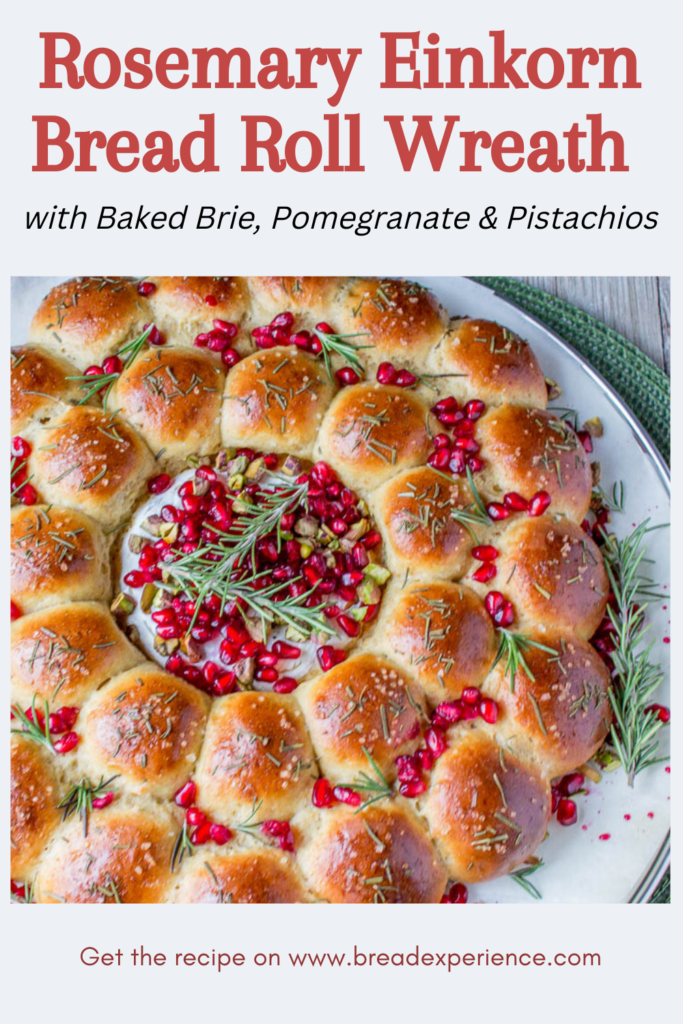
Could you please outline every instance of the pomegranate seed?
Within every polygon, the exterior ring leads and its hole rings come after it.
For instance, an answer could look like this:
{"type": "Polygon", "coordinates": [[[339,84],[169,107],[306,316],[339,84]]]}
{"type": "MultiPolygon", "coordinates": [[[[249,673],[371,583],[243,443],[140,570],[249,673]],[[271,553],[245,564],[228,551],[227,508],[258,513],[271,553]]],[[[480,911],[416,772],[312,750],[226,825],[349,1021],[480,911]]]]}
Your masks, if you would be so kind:
{"type": "Polygon", "coordinates": [[[224,334],[228,336],[231,340],[235,338],[239,329],[237,324],[221,319],[213,319],[213,328],[220,331],[224,334]]]}
{"type": "Polygon", "coordinates": [[[38,500],[38,495],[36,490],[33,485],[26,483],[17,496],[19,500],[23,505],[30,506],[36,504],[38,500]]]}
{"type": "Polygon", "coordinates": [[[173,799],[176,805],[182,808],[187,809],[191,807],[196,797],[197,788],[195,783],[191,780],[189,780],[175,792],[173,799]]]}
{"type": "Polygon", "coordinates": [[[315,329],[321,333],[330,334],[334,334],[334,330],[327,322],[321,322],[316,325],[315,329]]]}
{"type": "Polygon", "coordinates": [[[493,561],[499,557],[499,550],[492,545],[477,545],[472,550],[472,554],[474,558],[480,561],[485,562],[493,561]]]}
{"type": "Polygon", "coordinates": [[[222,351],[221,357],[222,363],[229,369],[236,365],[240,360],[241,358],[238,352],[231,348],[227,348],[222,351]]]}
{"type": "Polygon", "coordinates": [[[322,777],[315,781],[312,793],[312,801],[313,805],[319,808],[328,807],[332,805],[337,800],[334,796],[333,790],[331,785],[327,779],[322,777]]]}
{"type": "Polygon", "coordinates": [[[11,456],[22,460],[27,458],[31,454],[32,448],[31,444],[20,436],[15,436],[11,441],[11,456]]]}
{"type": "Polygon", "coordinates": [[[237,678],[235,672],[228,672],[217,677],[212,683],[212,691],[215,696],[224,696],[234,691],[237,685],[237,678]]]}
{"type": "Polygon", "coordinates": [[[459,475],[464,474],[466,469],[466,457],[464,452],[459,449],[454,449],[450,454],[449,468],[452,473],[459,475]]]}
{"type": "Polygon", "coordinates": [[[431,412],[438,418],[445,413],[450,413],[458,411],[458,402],[452,395],[440,400],[431,408],[431,412]]]}
{"type": "Polygon", "coordinates": [[[473,706],[478,705],[481,699],[481,691],[476,687],[468,687],[462,690],[461,698],[464,703],[473,706]]]}
{"type": "Polygon", "coordinates": [[[85,370],[84,376],[99,376],[104,375],[104,371],[102,367],[98,365],[92,365],[85,370]]]}
{"type": "Polygon", "coordinates": [[[468,900],[468,891],[465,885],[461,883],[455,883],[442,898],[441,903],[454,904],[466,904],[468,900]]]}
{"type": "Polygon", "coordinates": [[[361,795],[349,787],[341,786],[335,786],[333,789],[333,795],[336,800],[351,806],[358,807],[361,803],[361,795]]]}
{"type": "Polygon", "coordinates": [[[291,660],[299,658],[301,655],[301,649],[295,645],[279,640],[272,645],[272,649],[275,655],[279,658],[287,660],[291,660]]]}
{"type": "Polygon", "coordinates": [[[214,307],[217,305],[217,301],[216,297],[212,294],[208,294],[204,300],[205,304],[210,307],[214,307]]]}
{"type": "Polygon", "coordinates": [[[291,677],[282,677],[274,683],[273,688],[274,692],[286,694],[292,692],[297,688],[298,684],[297,680],[291,677]]]}
{"type": "Polygon", "coordinates": [[[584,430],[578,431],[577,436],[583,447],[585,452],[589,454],[593,452],[593,443],[592,438],[589,432],[584,430]]]}
{"type": "Polygon", "coordinates": [[[376,379],[380,384],[387,385],[394,385],[396,382],[398,373],[395,367],[389,362],[382,362],[377,369],[376,379]]]}
{"type": "Polygon", "coordinates": [[[494,578],[497,574],[497,568],[492,562],[485,562],[473,572],[471,578],[480,583],[485,584],[494,578]]]}
{"type": "Polygon", "coordinates": [[[369,532],[362,538],[361,542],[365,548],[371,550],[378,546],[381,542],[381,535],[377,529],[369,532]]]}
{"type": "Polygon", "coordinates": [[[343,367],[336,371],[335,376],[340,386],[346,386],[358,384],[361,378],[357,372],[351,367],[343,367]]]}
{"type": "Polygon", "coordinates": [[[324,647],[318,647],[316,652],[318,661],[324,672],[328,672],[332,669],[346,660],[346,650],[341,650],[337,647],[333,647],[329,644],[324,644],[324,647]]]}
{"type": "Polygon", "coordinates": [[[79,745],[79,737],[77,733],[73,732],[67,732],[52,743],[57,754],[64,754],[69,752],[79,745]]]}
{"type": "Polygon", "coordinates": [[[437,449],[446,448],[450,448],[451,440],[447,434],[441,433],[435,436],[433,440],[434,447],[437,449]]]}
{"type": "Polygon", "coordinates": [[[172,480],[171,475],[163,473],[149,480],[147,486],[150,494],[160,494],[166,491],[171,486],[172,480]]]}
{"type": "Polygon", "coordinates": [[[115,793],[112,791],[107,791],[99,796],[92,798],[92,807],[95,809],[101,809],[111,804],[115,798],[115,793]]]}
{"type": "Polygon", "coordinates": [[[541,515],[544,513],[551,503],[551,497],[547,491],[540,491],[534,494],[529,503],[528,515],[536,517],[541,515]]]}
{"type": "Polygon", "coordinates": [[[671,713],[668,707],[658,704],[652,704],[645,709],[645,714],[652,714],[660,721],[667,724],[671,721],[671,713]]]}
{"type": "Polygon", "coordinates": [[[138,283],[137,288],[138,294],[144,297],[148,297],[156,291],[157,285],[151,282],[147,281],[143,281],[138,283]]]}
{"type": "Polygon", "coordinates": [[[338,536],[342,536],[347,532],[348,528],[348,524],[343,519],[339,518],[334,518],[329,525],[331,530],[338,536]]]}
{"type": "Polygon", "coordinates": [[[401,795],[409,799],[414,799],[426,791],[427,787],[427,783],[422,779],[416,779],[400,783],[399,790],[401,795]]]}
{"type": "Polygon", "coordinates": [[[397,774],[399,781],[407,781],[420,778],[420,762],[417,755],[402,755],[396,758],[395,762],[397,769],[397,774]]]}
{"type": "Polygon", "coordinates": [[[430,751],[421,747],[416,753],[416,757],[418,760],[420,768],[425,771],[429,771],[433,767],[434,761],[434,757],[430,751]]]}
{"type": "Polygon", "coordinates": [[[417,382],[417,378],[414,374],[407,370],[403,369],[398,372],[395,379],[396,386],[404,388],[413,387],[417,382]]]}
{"type": "Polygon", "coordinates": [[[137,589],[143,586],[145,582],[144,573],[134,570],[133,570],[124,576],[123,581],[126,585],[132,587],[133,589],[137,589]]]}
{"type": "Polygon", "coordinates": [[[210,839],[218,845],[225,845],[232,837],[232,832],[225,825],[213,823],[210,826],[209,831],[210,839]]]}
{"type": "Polygon", "coordinates": [[[510,512],[502,503],[496,502],[492,502],[487,505],[487,512],[490,519],[494,521],[499,521],[504,520],[509,517],[510,512]]]}
{"type": "Polygon", "coordinates": [[[426,731],[424,739],[427,747],[435,759],[441,756],[447,748],[447,744],[445,739],[441,730],[433,727],[426,731]]]}
{"type": "Polygon", "coordinates": [[[504,601],[503,606],[497,611],[493,617],[496,625],[503,628],[509,627],[514,622],[514,609],[510,601],[504,601]]]}
{"type": "Polygon", "coordinates": [[[211,823],[207,821],[204,821],[195,828],[190,837],[190,840],[193,845],[203,845],[208,842],[211,837],[211,823]]]}
{"type": "Polygon", "coordinates": [[[229,346],[229,338],[221,331],[210,331],[207,336],[206,347],[211,351],[219,353],[229,346]]]}
{"type": "Polygon", "coordinates": [[[559,824],[563,826],[569,826],[575,824],[578,818],[576,805],[573,800],[566,798],[560,798],[557,809],[557,819],[559,824]]]}
{"type": "Polygon", "coordinates": [[[487,698],[483,698],[479,705],[479,713],[483,720],[489,724],[495,724],[498,718],[498,705],[491,699],[487,698]]]}
{"type": "Polygon", "coordinates": [[[435,710],[435,719],[441,719],[447,724],[452,724],[458,722],[462,716],[462,704],[458,701],[450,701],[439,704],[435,710]]]}
{"type": "Polygon", "coordinates": [[[477,399],[469,401],[466,405],[464,410],[467,417],[472,420],[475,420],[481,417],[484,412],[486,407],[484,402],[477,399]]]}
{"type": "Polygon", "coordinates": [[[40,709],[31,707],[26,710],[25,714],[28,721],[38,726],[38,727],[43,733],[45,730],[45,718],[44,714],[40,709]]]}
{"type": "Polygon", "coordinates": [[[529,507],[529,502],[516,492],[510,492],[504,495],[504,504],[506,508],[512,511],[527,512],[529,507]]]}
{"type": "Polygon", "coordinates": [[[485,602],[485,606],[487,611],[492,618],[503,606],[505,602],[504,596],[499,591],[491,591],[486,595],[485,602]]]}
{"type": "Polygon", "coordinates": [[[354,638],[360,634],[360,624],[348,615],[340,614],[336,620],[343,631],[348,636],[354,638]]]}
{"type": "Polygon", "coordinates": [[[553,785],[551,788],[551,813],[555,813],[557,809],[560,800],[562,796],[562,794],[558,786],[553,785]]]}
{"type": "Polygon", "coordinates": [[[19,608],[15,603],[16,602],[11,601],[11,621],[17,620],[22,614],[19,608]]]}
{"type": "Polygon", "coordinates": [[[440,447],[430,455],[427,461],[431,467],[443,471],[448,467],[451,455],[450,448],[440,447]]]}
{"type": "Polygon", "coordinates": [[[474,433],[474,422],[468,418],[466,418],[454,425],[454,435],[459,438],[463,438],[472,437],[474,433]]]}
{"type": "MultiPolygon", "coordinates": [[[[294,321],[294,314],[290,311],[286,311],[275,316],[271,322],[270,326],[274,328],[280,328],[289,331],[293,325],[294,321]]],[[[327,328],[327,333],[332,333],[331,329],[327,328]]]]}
{"type": "Polygon", "coordinates": [[[469,456],[466,461],[467,465],[472,473],[480,472],[485,466],[485,460],[477,456],[469,456]]]}
{"type": "Polygon", "coordinates": [[[145,331],[150,328],[147,340],[150,345],[157,346],[161,346],[165,344],[166,340],[163,334],[158,330],[156,326],[148,324],[145,324],[143,328],[145,331]]]}
{"type": "Polygon", "coordinates": [[[584,777],[582,773],[578,772],[573,772],[566,775],[560,780],[559,789],[564,796],[571,796],[582,790],[584,783],[584,777]]]}
{"type": "Polygon", "coordinates": [[[190,806],[186,811],[186,820],[187,824],[194,826],[204,823],[207,819],[207,815],[196,806],[190,806]]]}
{"type": "Polygon", "coordinates": [[[105,374],[120,374],[123,369],[123,362],[118,356],[114,355],[105,359],[102,365],[105,374]]]}
{"type": "Polygon", "coordinates": [[[473,438],[465,437],[457,437],[455,440],[455,448],[461,452],[467,454],[476,454],[479,450],[480,446],[473,438]]]}

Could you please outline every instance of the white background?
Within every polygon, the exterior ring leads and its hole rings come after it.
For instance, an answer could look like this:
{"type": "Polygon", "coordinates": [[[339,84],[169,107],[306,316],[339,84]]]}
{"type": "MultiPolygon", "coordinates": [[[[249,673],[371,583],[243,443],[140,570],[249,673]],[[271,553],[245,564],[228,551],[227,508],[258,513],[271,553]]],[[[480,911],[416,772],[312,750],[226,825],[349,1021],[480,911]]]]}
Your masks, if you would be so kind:
{"type": "MultiPolygon", "coordinates": [[[[680,141],[680,100],[677,14],[673,3],[433,3],[223,3],[15,4],[5,15],[3,72],[5,76],[3,312],[8,325],[9,275],[151,273],[608,274],[671,274],[676,296],[680,269],[680,141]],[[265,47],[362,46],[347,92],[336,109],[324,102],[333,85],[329,68],[315,68],[319,90],[165,90],[156,84],[143,91],[40,90],[42,52],[39,31],[72,31],[84,48],[149,46],[155,56],[165,46],[245,46],[256,59],[265,47]],[[442,46],[478,46],[490,60],[489,30],[505,29],[508,47],[631,46],[637,53],[642,90],[440,90],[391,92],[378,89],[382,74],[381,31],[420,31],[439,31],[442,46]],[[425,113],[460,113],[460,130],[562,131],[600,111],[604,127],[625,135],[628,174],[502,174],[485,161],[482,174],[461,174],[452,158],[437,175],[421,160],[409,174],[402,171],[383,115],[425,113]],[[311,209],[467,209],[477,215],[488,205],[573,209],[618,208],[659,211],[657,231],[617,232],[486,231],[353,234],[269,233],[264,228],[277,203],[311,209]],[[103,166],[94,174],[31,174],[35,146],[33,114],[61,114],[78,130],[169,130],[176,138],[199,127],[198,114],[216,112],[218,175],[116,173],[103,166]],[[244,112],[276,115],[286,130],[322,131],[324,112],[361,113],[364,174],[241,174],[244,112]],[[253,208],[264,226],[258,235],[205,232],[25,232],[26,211],[77,203],[93,215],[100,207],[174,209],[184,205],[253,208]]],[[[484,1021],[551,1013],[559,1022],[589,1013],[631,1020],[665,1010],[677,977],[674,960],[681,921],[676,906],[473,906],[444,908],[234,907],[226,914],[206,907],[9,908],[5,926],[8,1012],[32,1021],[47,1014],[56,1022],[94,1013],[104,1022],[172,1015],[290,1020],[309,1014],[332,1020],[446,1018],[470,1014],[484,1021]],[[460,968],[449,976],[442,968],[321,969],[240,967],[218,975],[209,968],[84,968],[77,959],[82,946],[128,950],[142,942],[149,951],[280,951],[348,951],[355,943],[367,950],[492,951],[601,952],[602,968],[460,968]]]]}

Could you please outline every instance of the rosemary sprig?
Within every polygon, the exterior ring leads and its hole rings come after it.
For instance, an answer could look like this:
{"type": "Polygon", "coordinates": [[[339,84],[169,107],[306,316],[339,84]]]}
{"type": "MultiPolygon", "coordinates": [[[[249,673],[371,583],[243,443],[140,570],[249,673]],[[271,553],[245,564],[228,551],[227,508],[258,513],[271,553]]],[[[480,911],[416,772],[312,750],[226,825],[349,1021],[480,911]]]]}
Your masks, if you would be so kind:
{"type": "Polygon", "coordinates": [[[361,377],[365,374],[364,368],[356,353],[361,350],[371,348],[373,345],[359,345],[354,343],[349,339],[365,336],[370,332],[360,332],[344,335],[326,333],[315,328],[313,332],[322,344],[322,354],[330,381],[334,384],[335,380],[331,364],[331,354],[336,353],[346,360],[361,377]]]}
{"type": "Polygon", "coordinates": [[[115,775],[106,780],[101,776],[99,783],[93,784],[89,779],[84,778],[72,788],[64,799],[57,805],[58,809],[63,809],[63,821],[67,820],[71,815],[76,814],[80,817],[83,825],[83,834],[87,837],[89,817],[93,809],[93,798],[103,795],[108,786],[119,776],[115,775]]]}
{"type": "Polygon", "coordinates": [[[358,808],[356,814],[381,799],[392,797],[393,793],[392,787],[365,745],[361,748],[374,775],[370,775],[364,771],[360,771],[353,781],[348,787],[361,792],[370,794],[358,808]]]}
{"type": "Polygon", "coordinates": [[[482,516],[481,511],[470,503],[463,509],[452,509],[451,514],[451,518],[466,529],[476,544],[478,544],[479,540],[473,526],[487,527],[491,521],[486,517],[482,516]]]}
{"type": "Polygon", "coordinates": [[[260,834],[261,821],[254,820],[258,812],[262,805],[263,801],[254,797],[250,813],[244,821],[234,826],[230,826],[236,831],[259,838],[262,838],[260,834]]]}
{"type": "Polygon", "coordinates": [[[25,736],[44,746],[53,753],[55,753],[49,727],[49,704],[45,700],[44,707],[44,724],[42,729],[38,723],[38,716],[36,710],[36,695],[34,694],[31,707],[32,721],[18,704],[12,706],[11,711],[22,723],[23,729],[11,728],[10,732],[25,736]]]}
{"type": "Polygon", "coordinates": [[[615,482],[612,492],[612,497],[608,496],[600,486],[594,487],[592,493],[593,501],[597,503],[611,512],[620,513],[624,513],[624,485],[623,481],[615,482]]]}
{"type": "Polygon", "coordinates": [[[614,668],[612,687],[609,694],[615,720],[611,730],[611,743],[626,773],[629,786],[633,787],[636,775],[649,766],[667,759],[655,757],[658,747],[657,735],[664,724],[655,713],[648,712],[647,708],[664,677],[661,667],[650,660],[655,641],[646,644],[646,636],[652,626],[645,624],[645,613],[649,603],[662,597],[656,590],[654,582],[642,571],[647,562],[645,540],[647,535],[662,526],[650,526],[648,518],[622,541],[604,531],[605,541],[602,551],[611,589],[615,597],[616,609],[608,605],[607,613],[614,628],[612,637],[616,647],[611,656],[614,668]]]}
{"type": "Polygon", "coordinates": [[[524,865],[515,871],[510,873],[509,877],[522,887],[533,899],[543,899],[542,895],[536,886],[529,881],[529,876],[532,875],[544,865],[542,859],[533,864],[524,865]]]}
{"type": "MultiPolygon", "coordinates": [[[[27,458],[19,462],[16,457],[13,457],[11,461],[11,480],[12,482],[19,472],[27,467],[28,462],[27,458]]],[[[15,487],[11,489],[11,498],[13,499],[33,477],[33,473],[15,487]]]]}
{"type": "MultiPolygon", "coordinates": [[[[84,396],[77,405],[85,404],[89,402],[104,389],[102,404],[103,410],[106,411],[108,398],[114,383],[119,377],[118,372],[96,376],[86,375],[70,376],[65,379],[80,381],[79,390],[84,391],[84,396]]],[[[116,354],[119,358],[123,357],[124,368],[130,367],[141,351],[154,326],[150,324],[142,334],[119,349],[116,354]]]]}
{"type": "Polygon", "coordinates": [[[486,523],[491,522],[484,502],[480,495],[475,483],[473,474],[469,466],[466,466],[466,472],[467,478],[474,500],[474,502],[481,516],[485,519],[486,523]]]}
{"type": "Polygon", "coordinates": [[[535,678],[524,656],[526,652],[532,648],[546,652],[551,655],[557,656],[558,652],[550,647],[531,639],[528,634],[516,633],[504,628],[499,628],[500,641],[499,648],[492,667],[496,666],[500,661],[504,660],[505,669],[503,678],[510,676],[510,689],[513,693],[516,676],[521,667],[529,678],[534,683],[535,678]]]}
{"type": "Polygon", "coordinates": [[[192,856],[194,852],[195,848],[189,837],[187,823],[184,823],[178,834],[174,844],[171,859],[171,872],[174,873],[180,866],[185,856],[192,856]]]}

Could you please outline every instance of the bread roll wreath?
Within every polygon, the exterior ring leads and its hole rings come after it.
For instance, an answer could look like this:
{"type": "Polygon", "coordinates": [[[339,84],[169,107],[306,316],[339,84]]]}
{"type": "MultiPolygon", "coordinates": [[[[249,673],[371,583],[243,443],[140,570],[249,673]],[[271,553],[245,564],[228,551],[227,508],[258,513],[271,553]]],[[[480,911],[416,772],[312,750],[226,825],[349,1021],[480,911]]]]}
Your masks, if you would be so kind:
{"type": "Polygon", "coordinates": [[[601,551],[608,512],[592,510],[591,438],[546,409],[549,387],[530,345],[497,323],[448,316],[429,290],[409,281],[335,278],[79,278],[52,289],[35,314],[27,343],[12,352],[12,889],[17,900],[45,902],[463,902],[468,884],[533,869],[552,812],[571,820],[578,769],[601,748],[612,726],[607,606],[611,587],[601,551]]]}

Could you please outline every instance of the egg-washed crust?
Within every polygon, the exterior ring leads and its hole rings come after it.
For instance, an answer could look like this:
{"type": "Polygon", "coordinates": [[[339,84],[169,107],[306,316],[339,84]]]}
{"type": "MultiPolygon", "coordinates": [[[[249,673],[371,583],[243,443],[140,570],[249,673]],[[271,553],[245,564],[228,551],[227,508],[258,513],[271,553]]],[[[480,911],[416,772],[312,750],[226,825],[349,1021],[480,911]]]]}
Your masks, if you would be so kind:
{"type": "Polygon", "coordinates": [[[10,668],[12,702],[65,715],[80,742],[63,757],[27,733],[12,736],[12,877],[40,902],[150,903],[439,903],[449,881],[483,882],[515,870],[535,853],[547,832],[553,779],[578,768],[600,748],[611,726],[610,673],[589,640],[604,618],[609,587],[600,549],[581,525],[591,500],[593,472],[579,435],[549,409],[544,375],[530,344],[499,323],[448,315],[429,289],[401,278],[273,277],[81,277],[52,288],[36,312],[26,342],[12,352],[11,430],[31,446],[17,492],[11,518],[12,613],[10,668]],[[119,571],[122,532],[147,496],[149,480],[221,457],[223,467],[237,464],[238,449],[294,457],[278,471],[297,475],[308,461],[327,461],[338,476],[335,516],[353,490],[361,510],[348,537],[328,524],[329,555],[357,587],[362,576],[371,611],[358,639],[350,635],[345,660],[324,672],[315,658],[293,693],[246,689],[215,698],[146,659],[135,631],[125,634],[112,593],[112,567],[119,571]],[[529,640],[514,685],[485,599],[495,589],[514,607],[513,630],[529,640]],[[497,720],[478,717],[428,731],[437,705],[462,699],[468,687],[497,705],[497,720]],[[124,367],[105,398],[84,370],[118,353],[124,367]],[[512,492],[524,503],[540,493],[541,515],[485,513],[512,492]],[[401,789],[405,764],[420,757],[424,787],[401,789]],[[73,803],[82,787],[100,788],[86,822],[73,803]],[[133,351],[129,346],[149,324],[163,334],[133,351]],[[27,479],[38,495],[19,493],[27,479]],[[385,587],[378,613],[373,596],[385,587]]]}

